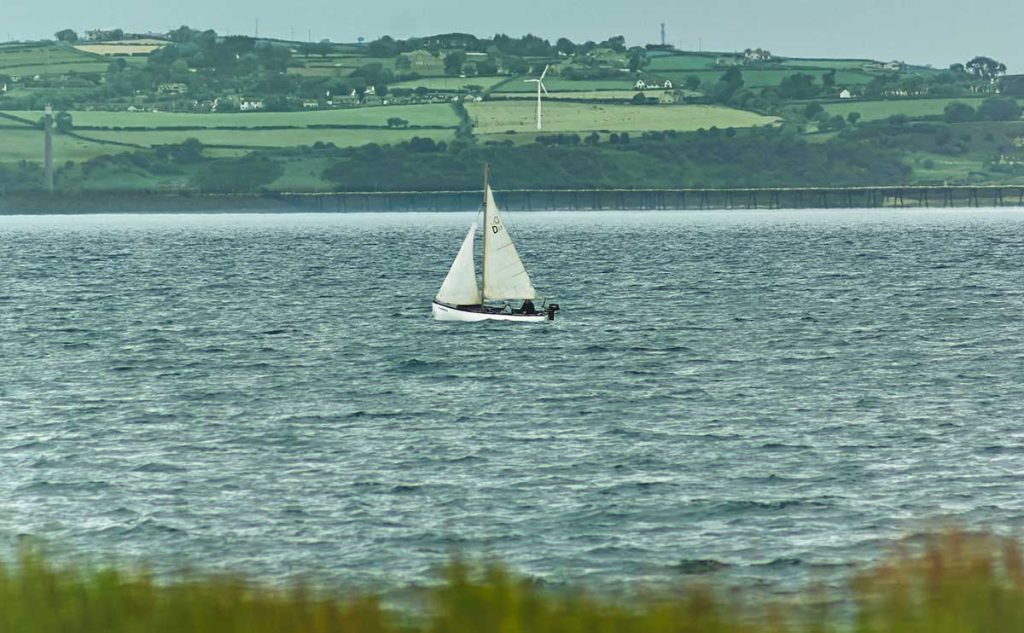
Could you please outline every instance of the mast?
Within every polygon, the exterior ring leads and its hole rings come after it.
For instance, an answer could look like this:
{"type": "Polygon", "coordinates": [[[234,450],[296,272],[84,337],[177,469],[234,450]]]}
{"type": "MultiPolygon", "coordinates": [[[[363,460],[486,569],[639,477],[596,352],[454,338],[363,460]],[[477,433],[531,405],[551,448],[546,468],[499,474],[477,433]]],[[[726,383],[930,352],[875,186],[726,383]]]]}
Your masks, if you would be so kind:
{"type": "MultiPolygon", "coordinates": [[[[487,271],[486,262],[489,225],[488,202],[488,188],[489,168],[486,162],[484,164],[484,175],[483,202],[484,206],[483,221],[483,236],[482,259],[482,289],[486,288],[486,279],[487,271]]],[[[481,303],[483,303],[483,295],[481,292],[481,303]]]]}
{"type": "Polygon", "coordinates": [[[53,193],[54,187],[53,153],[52,150],[52,133],[53,121],[52,108],[50,104],[46,102],[44,117],[44,184],[48,193],[53,193]]]}

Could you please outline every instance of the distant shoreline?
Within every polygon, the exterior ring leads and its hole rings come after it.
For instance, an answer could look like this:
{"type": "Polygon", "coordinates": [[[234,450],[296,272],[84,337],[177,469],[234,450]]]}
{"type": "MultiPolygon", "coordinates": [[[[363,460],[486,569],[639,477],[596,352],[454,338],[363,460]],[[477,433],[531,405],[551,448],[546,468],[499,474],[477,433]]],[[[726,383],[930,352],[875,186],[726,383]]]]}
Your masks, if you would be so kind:
{"type": "MultiPolygon", "coordinates": [[[[499,204],[511,210],[695,210],[889,208],[1024,207],[1024,185],[945,186],[891,186],[843,187],[673,189],[519,190],[495,191],[499,204]]],[[[472,211],[480,206],[480,191],[272,193],[228,194],[129,192],[64,193],[18,192],[0,195],[0,215],[134,213],[228,213],[379,212],[472,211]]]]}

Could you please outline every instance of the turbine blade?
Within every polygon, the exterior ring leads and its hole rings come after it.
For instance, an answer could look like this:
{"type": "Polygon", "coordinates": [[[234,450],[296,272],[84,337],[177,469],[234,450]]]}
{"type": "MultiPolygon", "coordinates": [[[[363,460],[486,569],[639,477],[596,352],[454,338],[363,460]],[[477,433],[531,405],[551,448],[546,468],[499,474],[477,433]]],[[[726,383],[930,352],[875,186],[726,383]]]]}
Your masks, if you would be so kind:
{"type": "Polygon", "coordinates": [[[550,67],[549,65],[546,65],[538,81],[542,81],[548,71],[550,67]]]}
{"type": "Polygon", "coordinates": [[[543,83],[539,82],[538,83],[538,84],[543,91],[545,95],[549,95],[549,94],[546,88],[543,83]]]}

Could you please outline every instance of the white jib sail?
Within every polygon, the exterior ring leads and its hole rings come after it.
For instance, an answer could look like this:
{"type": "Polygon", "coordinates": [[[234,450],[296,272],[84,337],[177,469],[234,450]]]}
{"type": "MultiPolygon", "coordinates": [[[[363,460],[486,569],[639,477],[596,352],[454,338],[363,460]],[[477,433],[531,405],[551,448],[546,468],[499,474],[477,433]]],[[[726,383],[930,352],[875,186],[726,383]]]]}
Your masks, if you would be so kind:
{"type": "Polygon", "coordinates": [[[487,186],[484,225],[485,236],[484,244],[483,297],[489,299],[503,300],[520,299],[536,299],[536,293],[528,274],[517,252],[507,228],[503,223],[491,190],[487,186]]]}
{"type": "Polygon", "coordinates": [[[481,294],[477,282],[474,258],[474,241],[476,224],[472,224],[458,253],[436,297],[439,302],[455,305],[478,305],[482,303],[481,294]]]}

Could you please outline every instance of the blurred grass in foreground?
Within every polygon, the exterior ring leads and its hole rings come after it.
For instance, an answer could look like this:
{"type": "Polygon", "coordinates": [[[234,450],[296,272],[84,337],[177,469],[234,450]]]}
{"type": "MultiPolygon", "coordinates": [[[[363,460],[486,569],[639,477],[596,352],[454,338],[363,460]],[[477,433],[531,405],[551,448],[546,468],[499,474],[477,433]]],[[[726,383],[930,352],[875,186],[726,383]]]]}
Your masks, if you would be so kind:
{"type": "Polygon", "coordinates": [[[22,549],[15,561],[0,564],[0,632],[107,633],[349,632],[370,633],[798,633],[981,633],[1024,632],[1024,560],[1017,540],[952,532],[929,538],[923,546],[906,545],[878,565],[851,578],[852,608],[830,609],[820,592],[810,587],[795,603],[814,606],[797,608],[760,601],[738,602],[736,595],[706,586],[683,588],[674,592],[646,593],[634,599],[604,599],[581,590],[544,590],[495,564],[480,568],[455,561],[446,566],[443,583],[428,592],[427,610],[417,614],[388,612],[373,595],[334,596],[299,585],[284,589],[255,584],[238,577],[185,578],[165,583],[144,572],[123,572],[116,569],[54,564],[33,548],[22,549]]]}

